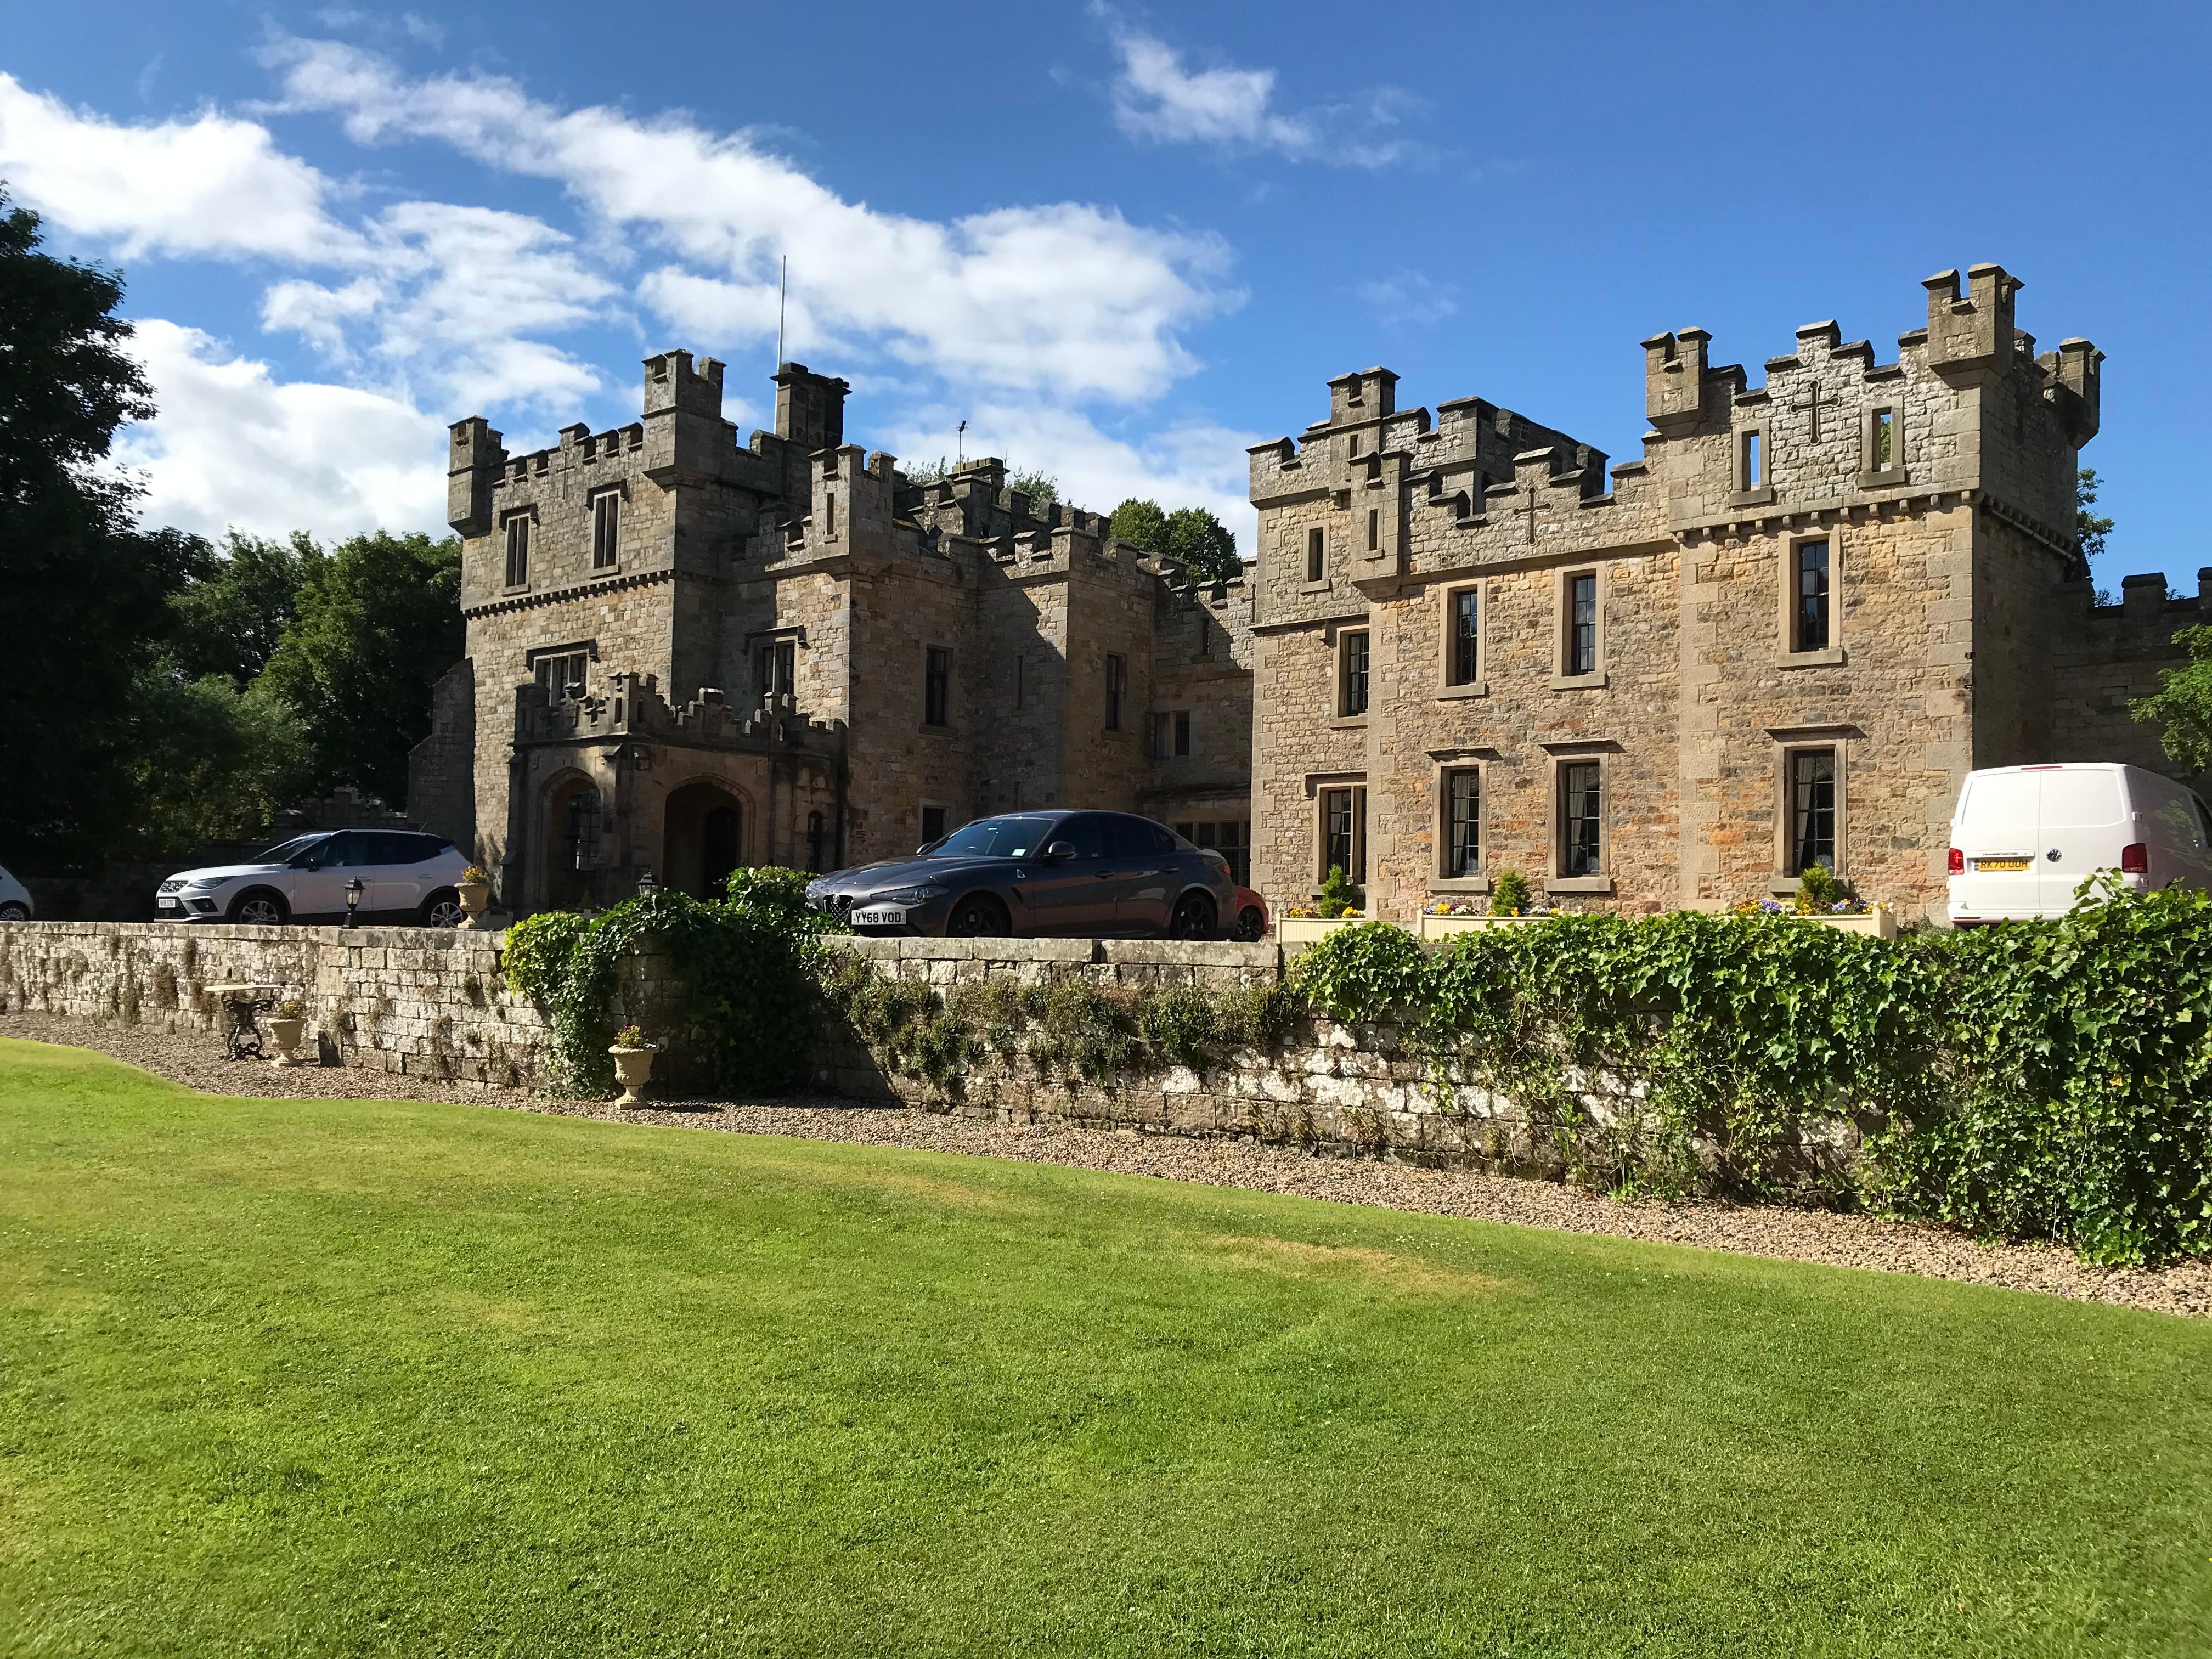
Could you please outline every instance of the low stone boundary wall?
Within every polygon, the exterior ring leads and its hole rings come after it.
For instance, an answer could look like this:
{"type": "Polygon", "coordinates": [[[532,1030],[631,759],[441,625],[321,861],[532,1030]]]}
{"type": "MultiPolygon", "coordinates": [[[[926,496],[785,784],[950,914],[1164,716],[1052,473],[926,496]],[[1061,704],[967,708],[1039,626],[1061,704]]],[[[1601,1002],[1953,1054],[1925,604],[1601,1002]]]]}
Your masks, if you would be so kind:
{"type": "Polygon", "coordinates": [[[148,1024],[162,1030],[221,1032],[223,1012],[207,988],[227,983],[264,985],[306,1004],[308,1031],[327,1063],[527,1088],[543,1085],[550,1024],[540,1010],[509,993],[499,964],[502,935],[444,929],[254,927],[34,921],[0,924],[0,1009],[148,1024]]]}

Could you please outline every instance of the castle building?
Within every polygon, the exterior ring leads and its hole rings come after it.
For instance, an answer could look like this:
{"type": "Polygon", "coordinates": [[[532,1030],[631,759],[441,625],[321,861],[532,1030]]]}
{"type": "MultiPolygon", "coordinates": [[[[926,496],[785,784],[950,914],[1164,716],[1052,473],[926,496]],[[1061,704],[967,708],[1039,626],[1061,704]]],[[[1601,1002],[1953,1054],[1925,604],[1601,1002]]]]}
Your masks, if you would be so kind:
{"type": "Polygon", "coordinates": [[[2066,759],[2119,759],[2167,769],[2153,732],[2126,719],[2126,699],[2154,689],[2177,624],[2202,618],[2196,598],[2169,604],[2161,578],[2129,578],[2122,605],[2096,607],[2075,531],[2077,453],[2098,431],[2100,352],[2081,338],[2041,355],[2014,324],[2018,281],[1994,264],[1927,279],[1927,326],[1902,336],[1892,362],[1826,321],[1799,329],[1794,351],[1765,362],[1764,383],[1707,360],[1708,333],[1690,328],[1644,342],[1647,421],[1642,458],[1614,466],[1590,446],[1477,398],[1401,410],[1393,373],[1377,368],[1331,380],[1328,418],[1249,454],[1260,531],[1254,589],[1254,878],[1278,902],[1306,896],[1334,864],[1365,884],[1370,913],[1404,921],[1440,900],[1480,896],[1509,868],[1557,907],[1637,912],[1717,906],[1791,891],[1814,862],[1908,917],[1942,908],[1950,815],[1964,774],[1974,768],[2066,759]]]}
{"type": "Polygon", "coordinates": [[[705,894],[737,865],[772,863],[822,871],[907,852],[978,815],[1021,807],[1072,805],[1141,811],[1244,862],[1251,746],[1249,595],[1242,581],[1200,590],[1111,537],[1103,517],[1008,489],[1001,462],[981,460],[924,483],[843,441],[844,382],[787,363],[776,374],[775,428],[741,445],[721,414],[723,365],[672,350],[646,360],[641,420],[610,432],[565,428],[556,447],[514,457],[482,417],[452,427],[448,519],[461,538],[467,656],[437,686],[431,733],[411,757],[410,812],[474,850],[515,911],[612,902],[646,878],[705,894]]]}

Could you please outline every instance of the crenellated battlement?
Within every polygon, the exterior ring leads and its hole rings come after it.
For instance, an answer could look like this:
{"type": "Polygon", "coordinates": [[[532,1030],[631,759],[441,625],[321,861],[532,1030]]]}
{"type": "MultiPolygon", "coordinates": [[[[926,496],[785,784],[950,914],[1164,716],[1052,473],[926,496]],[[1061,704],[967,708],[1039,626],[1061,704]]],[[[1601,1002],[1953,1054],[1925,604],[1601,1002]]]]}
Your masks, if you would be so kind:
{"type": "Polygon", "coordinates": [[[790,695],[766,697],[745,711],[728,702],[721,689],[704,688],[681,707],[672,707],[661,695],[655,675],[618,672],[609,676],[605,695],[564,698],[534,683],[515,687],[515,742],[519,744],[595,743],[635,739],[700,747],[793,750],[834,757],[845,747],[846,724],[805,719],[790,695]]]}

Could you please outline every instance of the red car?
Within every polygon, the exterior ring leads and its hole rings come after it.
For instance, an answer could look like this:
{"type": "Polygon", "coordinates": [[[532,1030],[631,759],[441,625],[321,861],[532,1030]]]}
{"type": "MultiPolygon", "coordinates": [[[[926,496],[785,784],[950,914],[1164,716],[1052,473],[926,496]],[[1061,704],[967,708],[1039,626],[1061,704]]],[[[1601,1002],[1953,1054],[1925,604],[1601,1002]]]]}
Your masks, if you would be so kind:
{"type": "Polygon", "coordinates": [[[1258,891],[1240,885],[1236,890],[1236,910],[1228,937],[1238,941],[1256,942],[1265,939],[1271,925],[1269,913],[1265,901],[1258,891]]]}

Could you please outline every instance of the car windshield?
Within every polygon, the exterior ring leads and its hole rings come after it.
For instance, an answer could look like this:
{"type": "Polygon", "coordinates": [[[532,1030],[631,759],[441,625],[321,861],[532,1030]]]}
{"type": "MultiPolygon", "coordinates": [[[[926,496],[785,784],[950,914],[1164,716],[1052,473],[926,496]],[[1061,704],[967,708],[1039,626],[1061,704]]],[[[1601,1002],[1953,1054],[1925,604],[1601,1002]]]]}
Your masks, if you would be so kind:
{"type": "Polygon", "coordinates": [[[1048,815],[1016,815],[982,819],[968,824],[938,843],[927,856],[933,858],[1021,857],[1036,851],[1056,818],[1048,815]]]}
{"type": "Polygon", "coordinates": [[[295,838],[271,848],[258,855],[255,862],[264,864],[284,864],[327,839],[325,835],[313,835],[295,838]]]}

